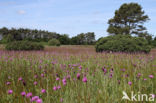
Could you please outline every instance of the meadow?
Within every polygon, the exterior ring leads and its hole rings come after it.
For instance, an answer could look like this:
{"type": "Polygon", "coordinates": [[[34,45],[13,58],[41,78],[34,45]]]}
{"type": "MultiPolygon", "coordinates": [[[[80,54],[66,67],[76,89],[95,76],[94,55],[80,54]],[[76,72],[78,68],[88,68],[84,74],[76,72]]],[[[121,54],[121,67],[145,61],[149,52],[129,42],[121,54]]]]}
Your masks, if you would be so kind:
{"type": "MultiPolygon", "coordinates": [[[[96,53],[93,46],[72,46],[50,47],[46,47],[44,51],[7,51],[3,49],[3,46],[0,46],[0,103],[64,103],[130,103],[133,101],[126,100],[122,100],[123,95],[122,92],[124,91],[130,96],[132,91],[136,94],[138,94],[136,97],[138,102],[139,94],[153,94],[155,95],[151,95],[155,97],[156,91],[156,81],[155,77],[156,71],[156,50],[153,49],[150,54],[145,54],[141,53],[136,54],[116,53],[96,53]]],[[[140,103],[146,103],[145,99],[140,103]]]]}

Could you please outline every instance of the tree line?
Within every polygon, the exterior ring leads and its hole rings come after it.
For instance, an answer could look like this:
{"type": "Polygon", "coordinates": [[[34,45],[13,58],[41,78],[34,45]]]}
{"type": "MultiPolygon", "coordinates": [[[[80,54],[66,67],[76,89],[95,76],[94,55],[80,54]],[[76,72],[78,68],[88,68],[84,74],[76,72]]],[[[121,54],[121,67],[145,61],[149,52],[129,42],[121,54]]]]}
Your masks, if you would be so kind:
{"type": "Polygon", "coordinates": [[[43,31],[45,30],[30,29],[18,28],[20,29],[13,28],[9,29],[5,27],[1,28],[0,29],[0,34],[2,37],[1,43],[5,43],[13,41],[17,41],[26,40],[36,42],[47,42],[51,39],[55,39],[59,40],[62,45],[91,45],[95,43],[95,36],[94,32],[83,33],[79,34],[76,36],[70,38],[68,34],[60,34],[55,32],[43,31]]]}

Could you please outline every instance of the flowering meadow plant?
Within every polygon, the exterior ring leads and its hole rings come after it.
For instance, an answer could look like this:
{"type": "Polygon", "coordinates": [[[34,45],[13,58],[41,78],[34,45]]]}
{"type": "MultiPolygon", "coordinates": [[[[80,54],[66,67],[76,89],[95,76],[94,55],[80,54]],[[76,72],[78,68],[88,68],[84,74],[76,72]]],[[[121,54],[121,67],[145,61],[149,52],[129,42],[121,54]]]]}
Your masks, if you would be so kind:
{"type": "Polygon", "coordinates": [[[124,103],[128,103],[131,101],[122,100],[122,91],[124,91],[129,95],[131,91],[143,94],[153,94],[155,99],[156,89],[156,81],[155,77],[156,71],[156,53],[155,51],[148,54],[137,54],[115,53],[96,53],[93,47],[89,46],[64,46],[60,47],[48,47],[43,51],[10,51],[0,50],[0,103],[49,103],[124,103]]]}

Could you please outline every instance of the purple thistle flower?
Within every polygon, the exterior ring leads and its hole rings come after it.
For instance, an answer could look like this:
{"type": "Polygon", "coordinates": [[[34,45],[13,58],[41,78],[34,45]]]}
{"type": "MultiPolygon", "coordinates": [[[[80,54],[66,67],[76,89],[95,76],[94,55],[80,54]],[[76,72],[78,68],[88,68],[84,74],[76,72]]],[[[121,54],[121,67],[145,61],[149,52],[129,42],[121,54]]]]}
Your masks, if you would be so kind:
{"type": "Polygon", "coordinates": [[[38,96],[34,96],[33,98],[32,96],[31,102],[36,101],[40,98],[38,96]]]}
{"type": "Polygon", "coordinates": [[[64,86],[65,84],[66,86],[66,79],[65,78],[62,80],[64,86]]]}
{"type": "Polygon", "coordinates": [[[66,82],[66,81],[65,77],[62,81],[62,82],[66,82]]]}
{"type": "Polygon", "coordinates": [[[56,85],[55,87],[54,85],[53,90],[56,91],[57,89],[56,85]]]}
{"type": "Polygon", "coordinates": [[[80,71],[82,68],[82,66],[79,66],[80,71]]]}
{"type": "Polygon", "coordinates": [[[32,97],[32,93],[30,92],[28,93],[27,93],[26,97],[28,98],[32,97]]]}
{"type": "Polygon", "coordinates": [[[132,84],[133,83],[129,81],[128,83],[131,87],[132,84]]]}
{"type": "Polygon", "coordinates": [[[107,73],[107,69],[106,69],[103,67],[102,69],[105,75],[107,73]]]}
{"type": "Polygon", "coordinates": [[[149,75],[149,79],[150,77],[151,79],[155,77],[153,75],[149,75]]]}
{"type": "Polygon", "coordinates": [[[36,103],[42,103],[42,99],[38,99],[37,98],[36,103]]]}
{"type": "Polygon", "coordinates": [[[77,79],[80,79],[80,73],[77,73],[77,79]]]}
{"type": "Polygon", "coordinates": [[[9,85],[12,83],[10,82],[5,83],[8,85],[9,85]]]}
{"type": "Polygon", "coordinates": [[[113,74],[114,73],[110,73],[109,77],[112,78],[113,74]]]}
{"type": "Polygon", "coordinates": [[[71,76],[69,75],[67,75],[67,79],[70,79],[71,76]]]}
{"type": "Polygon", "coordinates": [[[138,79],[141,75],[141,73],[138,73],[137,75],[138,79]]]}
{"type": "Polygon", "coordinates": [[[21,92],[21,95],[24,96],[26,95],[26,92],[21,92]]]}
{"type": "Polygon", "coordinates": [[[63,85],[66,85],[66,82],[63,82],[63,85]]]}
{"type": "Polygon", "coordinates": [[[20,78],[19,76],[18,81],[22,81],[23,80],[21,76],[20,78]]]}
{"type": "Polygon", "coordinates": [[[61,79],[58,77],[57,76],[56,81],[59,81],[61,79]]]}
{"type": "Polygon", "coordinates": [[[13,92],[13,90],[8,90],[8,94],[12,94],[13,92]]]}
{"type": "Polygon", "coordinates": [[[84,76],[82,80],[85,84],[87,82],[87,78],[85,77],[84,76]]]}
{"type": "Polygon", "coordinates": [[[36,80],[34,83],[34,85],[37,85],[38,84],[36,80]]]}
{"type": "Polygon", "coordinates": [[[42,72],[41,77],[44,77],[44,74],[42,72]]]}
{"type": "Polygon", "coordinates": [[[24,86],[26,86],[26,82],[23,80],[22,82],[24,86]]]}
{"type": "Polygon", "coordinates": [[[43,89],[42,88],[41,93],[46,93],[46,91],[47,90],[43,89]]]}
{"type": "Polygon", "coordinates": [[[144,82],[145,81],[148,79],[144,78],[144,82]]]}
{"type": "Polygon", "coordinates": [[[57,89],[61,89],[61,86],[57,86],[57,89]]]}

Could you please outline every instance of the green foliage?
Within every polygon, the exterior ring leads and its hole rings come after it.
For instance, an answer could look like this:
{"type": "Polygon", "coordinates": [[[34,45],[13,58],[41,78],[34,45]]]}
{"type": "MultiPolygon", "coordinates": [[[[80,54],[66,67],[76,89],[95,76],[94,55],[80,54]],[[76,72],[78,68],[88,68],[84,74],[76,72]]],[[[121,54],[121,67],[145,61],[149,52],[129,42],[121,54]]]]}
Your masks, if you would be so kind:
{"type": "Polygon", "coordinates": [[[116,52],[130,52],[128,53],[135,52],[142,52],[149,53],[151,49],[151,48],[148,44],[148,43],[144,38],[138,37],[134,37],[127,35],[117,35],[115,36],[110,36],[102,38],[99,40],[98,41],[96,44],[96,51],[99,52],[106,51],[111,52],[109,51],[116,52]]]}
{"type": "Polygon", "coordinates": [[[8,43],[5,48],[7,49],[5,50],[43,50],[44,48],[44,46],[40,44],[31,42],[29,41],[14,41],[9,43],[8,43]]]}
{"type": "Polygon", "coordinates": [[[155,48],[156,48],[156,36],[153,41],[152,39],[151,45],[155,48]]]}
{"type": "Polygon", "coordinates": [[[89,32],[87,33],[83,33],[79,34],[76,36],[71,38],[71,44],[76,45],[91,45],[95,43],[95,36],[94,32],[89,32]]]}
{"type": "Polygon", "coordinates": [[[4,43],[8,43],[14,41],[14,39],[12,35],[10,34],[6,35],[5,35],[1,41],[1,43],[6,44],[4,43]]]}
{"type": "Polygon", "coordinates": [[[60,41],[56,39],[52,39],[48,41],[48,44],[51,46],[60,46],[60,41]]]}
{"type": "Polygon", "coordinates": [[[108,21],[109,26],[107,30],[110,34],[116,35],[120,34],[125,35],[129,34],[131,35],[133,34],[138,35],[145,32],[146,29],[143,25],[143,23],[147,21],[148,19],[149,21],[149,17],[146,15],[144,15],[144,10],[143,12],[142,8],[139,4],[135,3],[123,3],[125,4],[121,5],[119,9],[115,11],[115,16],[108,21]]]}
{"type": "Polygon", "coordinates": [[[8,29],[5,27],[4,27],[0,29],[0,34],[4,37],[8,35],[9,34],[11,34],[12,35],[14,40],[18,41],[19,40],[26,40],[36,42],[40,42],[40,41],[44,42],[48,42],[49,39],[53,38],[57,38],[61,35],[55,32],[50,32],[42,30],[38,30],[34,29],[35,30],[30,29],[26,29],[22,28],[16,29],[14,28],[8,29]]]}
{"type": "MultiPolygon", "coordinates": [[[[76,45],[91,45],[95,43],[95,36],[94,32],[83,33],[79,34],[76,36],[72,38],[71,38],[66,34],[64,34],[62,35],[55,32],[50,32],[42,30],[38,30],[34,29],[35,30],[29,29],[20,28],[18,29],[13,28],[9,29],[4,27],[0,29],[0,33],[4,38],[8,36],[9,34],[12,35],[12,38],[17,41],[22,41],[20,40],[35,42],[47,42],[52,39],[54,38],[58,40],[59,40],[60,44],[67,45],[71,44],[76,45]]],[[[7,43],[7,41],[5,40],[1,41],[0,42],[1,43],[7,43]]]]}
{"type": "Polygon", "coordinates": [[[70,44],[70,39],[68,35],[66,34],[62,35],[60,35],[58,39],[59,40],[61,44],[66,45],[70,44]]]}

